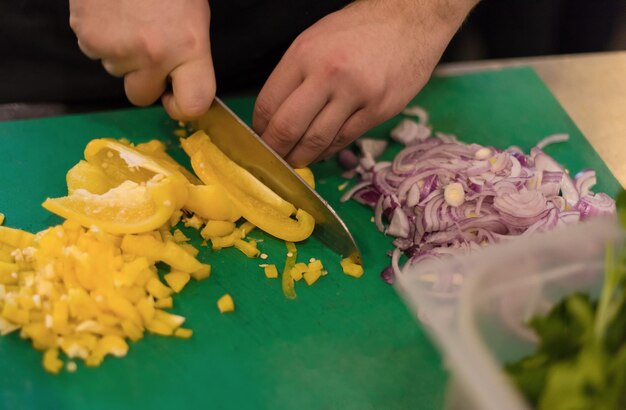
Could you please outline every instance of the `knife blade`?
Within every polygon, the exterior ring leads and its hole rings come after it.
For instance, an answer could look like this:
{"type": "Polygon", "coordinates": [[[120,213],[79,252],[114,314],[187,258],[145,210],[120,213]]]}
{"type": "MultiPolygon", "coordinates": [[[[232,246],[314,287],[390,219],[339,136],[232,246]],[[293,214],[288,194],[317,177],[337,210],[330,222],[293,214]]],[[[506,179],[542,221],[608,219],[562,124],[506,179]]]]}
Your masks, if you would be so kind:
{"type": "Polygon", "coordinates": [[[352,235],[345,224],[328,203],[314,190],[277,154],[248,126],[216,96],[209,110],[194,122],[195,128],[206,132],[214,144],[233,160],[286,200],[310,213],[317,220],[313,235],[330,248],[343,257],[349,257],[357,263],[362,263],[361,254],[352,235]]]}

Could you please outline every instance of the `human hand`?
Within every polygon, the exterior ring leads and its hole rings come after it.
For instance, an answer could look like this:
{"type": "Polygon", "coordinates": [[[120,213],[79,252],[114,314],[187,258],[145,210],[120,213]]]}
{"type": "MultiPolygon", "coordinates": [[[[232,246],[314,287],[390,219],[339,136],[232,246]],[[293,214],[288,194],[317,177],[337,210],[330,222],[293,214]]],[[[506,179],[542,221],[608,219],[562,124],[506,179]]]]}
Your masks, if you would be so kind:
{"type": "Polygon", "coordinates": [[[253,127],[267,143],[295,167],[303,167],[316,160],[327,158],[374,126],[399,113],[426,83],[445,48],[476,0],[458,0],[454,2],[443,0],[429,0],[418,2],[411,0],[361,0],[325,17],[305,31],[294,41],[266,82],[256,101],[253,117],[253,127]]]}
{"type": "Polygon", "coordinates": [[[163,106],[173,119],[187,120],[197,117],[208,109],[215,95],[215,81],[209,37],[210,10],[207,0],[170,1],[166,0],[70,0],[70,25],[77,35],[79,47],[89,58],[101,60],[106,71],[115,76],[124,77],[125,92],[131,103],[141,106],[149,105],[162,96],[163,106]],[[165,93],[168,80],[171,80],[172,92],[165,93]]]}

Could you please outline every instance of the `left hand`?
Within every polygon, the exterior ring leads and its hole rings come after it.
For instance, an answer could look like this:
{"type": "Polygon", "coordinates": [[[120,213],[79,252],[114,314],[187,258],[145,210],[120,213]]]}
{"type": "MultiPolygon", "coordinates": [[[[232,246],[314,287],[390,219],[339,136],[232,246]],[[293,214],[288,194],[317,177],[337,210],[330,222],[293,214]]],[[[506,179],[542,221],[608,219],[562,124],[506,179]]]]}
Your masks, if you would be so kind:
{"type": "Polygon", "coordinates": [[[266,82],[256,101],[253,117],[253,127],[269,145],[295,167],[303,167],[316,160],[325,159],[357,138],[371,128],[399,113],[426,83],[445,48],[476,0],[427,0],[420,2],[412,0],[361,0],[325,17],[305,31],[294,41],[266,82]]]}

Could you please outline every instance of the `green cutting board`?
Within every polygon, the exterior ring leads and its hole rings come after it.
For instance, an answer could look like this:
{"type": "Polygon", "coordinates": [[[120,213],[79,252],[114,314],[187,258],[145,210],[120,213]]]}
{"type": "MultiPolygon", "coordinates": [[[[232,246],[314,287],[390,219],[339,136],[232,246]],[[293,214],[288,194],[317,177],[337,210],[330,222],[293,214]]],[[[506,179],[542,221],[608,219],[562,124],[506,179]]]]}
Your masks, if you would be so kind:
{"type": "MultiPolygon", "coordinates": [[[[333,160],[313,167],[318,179],[318,189],[345,220],[363,252],[366,273],[359,281],[340,273],[339,258],[312,238],[300,246],[299,260],[320,257],[331,272],[312,287],[297,283],[298,298],[293,301],[283,298],[278,280],[265,279],[258,260],[248,259],[233,249],[215,253],[203,247],[199,257],[213,265],[213,275],[206,281],[190,284],[175,300],[174,312],[187,316],[187,325],[195,330],[192,340],[183,340],[149,335],[132,346],[126,359],[108,358],[100,368],[79,367],[77,372],[50,376],[41,368],[41,355],[15,334],[0,338],[0,408],[84,408],[95,409],[126,408],[329,408],[352,409],[396,408],[442,408],[444,399],[446,375],[440,357],[391,287],[379,280],[379,273],[389,262],[390,239],[379,233],[370,221],[372,210],[354,203],[339,203],[341,172],[333,160]],[[237,310],[231,315],[219,315],[215,302],[225,291],[233,295],[237,310]]],[[[462,140],[503,147],[515,144],[527,150],[548,133],[568,132],[572,141],[548,147],[548,151],[573,172],[589,167],[597,169],[600,189],[614,195],[619,188],[618,182],[532,70],[524,68],[446,78],[434,78],[414,101],[428,109],[435,130],[457,134],[462,140]]],[[[159,107],[25,121],[0,123],[0,210],[6,214],[6,225],[36,231],[61,221],[39,206],[46,197],[65,195],[65,172],[82,157],[82,149],[90,139],[104,137],[127,138],[136,143],[157,137],[167,142],[174,157],[189,164],[171,133],[176,126],[159,107]]],[[[283,244],[256,231],[251,236],[265,240],[259,245],[270,257],[269,262],[281,265],[286,255],[283,244]]],[[[245,119],[250,121],[253,98],[226,101],[245,119]]],[[[385,139],[398,117],[371,131],[369,135],[385,139]]],[[[393,145],[387,157],[400,150],[393,145]]],[[[198,244],[198,233],[190,233],[198,244]]]]}

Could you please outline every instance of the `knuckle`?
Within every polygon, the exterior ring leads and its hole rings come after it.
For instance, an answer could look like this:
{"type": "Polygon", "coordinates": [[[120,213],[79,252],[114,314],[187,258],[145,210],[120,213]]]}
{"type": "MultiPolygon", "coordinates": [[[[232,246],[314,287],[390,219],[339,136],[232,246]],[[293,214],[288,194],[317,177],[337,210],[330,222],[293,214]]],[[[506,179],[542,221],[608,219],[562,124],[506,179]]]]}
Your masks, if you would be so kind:
{"type": "Polygon", "coordinates": [[[317,152],[324,150],[328,146],[331,141],[331,137],[328,136],[321,133],[310,133],[312,134],[305,135],[302,140],[301,143],[303,147],[308,150],[317,152]]]}
{"type": "Polygon", "coordinates": [[[353,66],[351,65],[349,57],[346,54],[338,52],[334,52],[329,58],[326,62],[323,68],[325,76],[330,79],[342,80],[347,79],[353,78],[355,75],[355,71],[353,66]]]}
{"type": "Polygon", "coordinates": [[[259,96],[255,104],[254,109],[254,116],[262,120],[267,121],[271,118],[272,114],[273,114],[272,105],[268,99],[264,97],[259,96]]]}
{"type": "Polygon", "coordinates": [[[270,123],[269,127],[269,133],[274,141],[279,145],[291,145],[291,142],[295,140],[298,136],[297,130],[291,121],[274,118],[270,123]]]}
{"type": "Polygon", "coordinates": [[[182,114],[186,116],[191,118],[195,118],[201,115],[208,109],[210,102],[208,95],[200,95],[198,94],[180,101],[179,104],[179,108],[182,114]]]}

